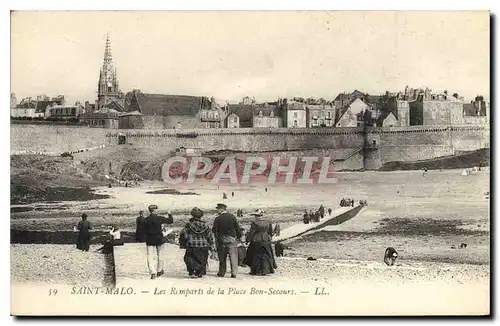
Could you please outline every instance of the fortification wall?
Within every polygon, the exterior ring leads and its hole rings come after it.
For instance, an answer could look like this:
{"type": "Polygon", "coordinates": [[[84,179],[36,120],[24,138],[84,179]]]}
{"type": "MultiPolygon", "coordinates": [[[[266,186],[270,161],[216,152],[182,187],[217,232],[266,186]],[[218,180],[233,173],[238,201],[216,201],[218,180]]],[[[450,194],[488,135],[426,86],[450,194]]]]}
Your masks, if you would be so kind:
{"type": "Polygon", "coordinates": [[[378,148],[380,159],[380,165],[392,161],[411,161],[431,159],[436,157],[453,155],[460,151],[469,151],[489,147],[489,128],[478,126],[455,126],[451,127],[443,126],[412,126],[410,127],[401,127],[375,128],[371,130],[367,130],[367,141],[377,136],[381,139],[378,148]]]}
{"type": "Polygon", "coordinates": [[[46,152],[62,152],[105,145],[117,145],[119,132],[127,137],[127,143],[156,152],[170,152],[181,146],[209,151],[227,150],[249,152],[261,152],[264,156],[267,151],[285,158],[293,156],[328,156],[334,159],[350,158],[343,161],[335,162],[336,170],[376,169],[385,163],[392,161],[415,161],[456,154],[459,151],[469,151],[489,147],[489,128],[485,126],[419,126],[403,127],[363,128],[305,129],[285,129],[243,128],[233,129],[129,130],[111,131],[107,129],[67,126],[11,125],[11,151],[28,150],[46,152]],[[377,141],[375,148],[357,152],[360,148],[373,146],[373,140],[377,141]]]}
{"type": "Polygon", "coordinates": [[[46,152],[61,153],[67,151],[96,147],[106,144],[109,142],[105,135],[109,133],[109,129],[92,128],[76,126],[40,125],[30,125],[12,124],[10,128],[11,146],[11,152],[14,152],[26,150],[40,152],[46,152]]]}
{"type": "MultiPolygon", "coordinates": [[[[133,131],[121,131],[127,138],[127,142],[140,147],[154,148],[158,146],[169,147],[173,150],[180,146],[210,150],[254,151],[258,152],[271,151],[291,151],[317,149],[348,149],[362,147],[363,139],[363,133],[362,128],[339,128],[328,130],[290,129],[262,129],[241,128],[236,130],[232,129],[225,129],[203,130],[197,129],[177,131],[173,130],[145,131],[141,130],[133,131]],[[189,135],[196,135],[194,138],[189,135]]],[[[116,138],[118,133],[114,132],[109,134],[109,138],[116,138]]]]}

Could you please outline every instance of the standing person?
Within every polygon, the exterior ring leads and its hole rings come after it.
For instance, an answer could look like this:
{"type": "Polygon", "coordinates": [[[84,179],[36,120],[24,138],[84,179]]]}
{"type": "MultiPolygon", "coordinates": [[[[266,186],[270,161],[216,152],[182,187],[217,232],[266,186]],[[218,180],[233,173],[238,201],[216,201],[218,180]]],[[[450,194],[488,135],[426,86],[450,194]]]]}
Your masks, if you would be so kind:
{"type": "Polygon", "coordinates": [[[142,243],[146,241],[146,219],[144,216],[144,212],[142,209],[139,213],[139,215],[136,220],[136,242],[140,242],[142,243]]]}
{"type": "Polygon", "coordinates": [[[328,208],[328,215],[331,216],[332,210],[331,208],[328,208]]]}
{"type": "Polygon", "coordinates": [[[309,214],[306,209],[303,216],[303,220],[304,224],[309,224],[309,214]]]}
{"type": "Polygon", "coordinates": [[[227,269],[227,265],[226,261],[229,254],[229,258],[231,267],[231,277],[236,278],[238,266],[238,242],[242,235],[241,229],[235,216],[227,211],[227,205],[218,202],[216,208],[219,215],[215,218],[212,230],[215,236],[217,249],[219,260],[219,270],[217,276],[220,277],[224,277],[227,269]]]}
{"type": "Polygon", "coordinates": [[[323,218],[324,218],[325,213],[325,209],[323,205],[320,205],[319,210],[321,220],[323,218]]]}
{"type": "Polygon", "coordinates": [[[231,193],[232,197],[234,197],[234,192],[231,193]]]}
{"type": "Polygon", "coordinates": [[[79,232],[76,245],[79,250],[85,251],[89,251],[91,236],[90,230],[92,229],[92,225],[87,219],[87,214],[83,213],[79,222],[77,226],[77,229],[79,232]]]}
{"type": "Polygon", "coordinates": [[[158,215],[154,212],[158,209],[158,205],[150,205],[148,209],[150,213],[146,220],[146,233],[147,255],[147,262],[150,275],[152,280],[164,274],[164,265],[163,258],[166,239],[163,235],[162,230],[162,224],[173,224],[173,218],[170,213],[168,218],[158,215]],[[154,256],[156,256],[156,266],[154,263],[154,256]]]}
{"type": "Polygon", "coordinates": [[[201,220],[204,212],[195,206],[190,213],[192,217],[181,232],[179,236],[179,244],[181,248],[186,249],[184,260],[188,272],[190,277],[201,277],[206,274],[207,263],[210,249],[215,250],[215,239],[213,233],[205,222],[201,220]]]}
{"type": "Polygon", "coordinates": [[[316,211],[314,214],[314,219],[316,223],[319,223],[320,221],[320,216],[321,216],[319,211],[316,211]]]}
{"type": "Polygon", "coordinates": [[[273,231],[271,223],[265,219],[261,213],[251,213],[255,217],[255,221],[251,225],[250,231],[247,233],[246,242],[249,246],[247,252],[245,263],[249,266],[251,270],[250,274],[263,276],[268,274],[272,274],[277,267],[272,249],[272,237],[273,231]]]}

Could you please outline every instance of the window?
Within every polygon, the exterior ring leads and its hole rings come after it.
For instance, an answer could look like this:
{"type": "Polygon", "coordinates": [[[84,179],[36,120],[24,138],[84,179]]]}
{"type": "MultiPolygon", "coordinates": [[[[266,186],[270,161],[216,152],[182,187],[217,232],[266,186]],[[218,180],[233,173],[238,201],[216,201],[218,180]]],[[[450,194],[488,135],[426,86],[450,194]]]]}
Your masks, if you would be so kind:
{"type": "Polygon", "coordinates": [[[112,92],[112,87],[108,87],[108,92],[112,92]]]}
{"type": "Polygon", "coordinates": [[[235,117],[233,119],[234,124],[237,124],[238,123],[238,119],[239,118],[235,117]]]}
{"type": "Polygon", "coordinates": [[[331,111],[328,111],[327,114],[327,118],[330,119],[331,119],[331,111]]]}
{"type": "Polygon", "coordinates": [[[215,114],[214,112],[214,116],[217,120],[219,118],[219,114],[216,112],[215,114]]]}
{"type": "Polygon", "coordinates": [[[298,116],[297,112],[294,112],[294,118],[297,118],[298,116]]]}
{"type": "Polygon", "coordinates": [[[71,112],[72,110],[71,114],[73,115],[76,115],[76,108],[72,108],[71,112]]]}
{"type": "Polygon", "coordinates": [[[297,124],[297,120],[294,120],[293,126],[296,127],[297,127],[298,123],[297,124]]]}
{"type": "Polygon", "coordinates": [[[262,117],[263,116],[262,111],[259,111],[258,115],[260,116],[258,117],[262,117]]]}

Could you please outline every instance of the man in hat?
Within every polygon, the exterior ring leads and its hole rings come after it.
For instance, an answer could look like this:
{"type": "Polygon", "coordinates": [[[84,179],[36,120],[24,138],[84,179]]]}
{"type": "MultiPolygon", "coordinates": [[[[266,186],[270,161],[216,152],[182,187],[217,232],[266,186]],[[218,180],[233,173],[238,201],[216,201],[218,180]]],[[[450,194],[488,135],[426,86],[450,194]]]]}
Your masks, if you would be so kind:
{"type": "Polygon", "coordinates": [[[238,243],[243,235],[238,222],[235,216],[227,211],[227,205],[220,203],[216,206],[218,214],[214,221],[212,230],[216,239],[217,249],[219,260],[219,271],[217,276],[224,277],[226,273],[227,267],[226,262],[228,254],[231,267],[231,277],[236,279],[238,264],[238,243]]]}
{"type": "Polygon", "coordinates": [[[170,213],[168,218],[156,214],[156,210],[158,209],[157,205],[150,205],[148,209],[150,213],[146,220],[145,227],[147,250],[147,259],[148,267],[152,280],[164,274],[164,265],[163,260],[165,244],[166,240],[162,232],[162,224],[173,224],[173,218],[170,213]],[[156,266],[154,263],[154,256],[156,256],[157,261],[156,266]]]}

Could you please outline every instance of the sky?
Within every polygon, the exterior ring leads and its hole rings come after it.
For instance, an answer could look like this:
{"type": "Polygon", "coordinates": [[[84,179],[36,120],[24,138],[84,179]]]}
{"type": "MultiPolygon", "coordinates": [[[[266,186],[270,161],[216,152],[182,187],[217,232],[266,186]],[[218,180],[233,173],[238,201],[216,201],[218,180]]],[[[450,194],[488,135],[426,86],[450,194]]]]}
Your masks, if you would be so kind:
{"type": "Polygon", "coordinates": [[[322,97],[331,101],[339,92],[350,92],[356,89],[371,94],[402,90],[407,84],[411,87],[428,87],[437,92],[458,93],[469,101],[479,94],[489,99],[490,79],[490,20],[488,12],[383,12],[355,11],[219,12],[191,12],[75,11],[34,12],[25,11],[11,13],[11,92],[15,93],[18,101],[27,96],[64,94],[68,102],[81,101],[95,101],[100,68],[102,64],[107,32],[110,36],[113,57],[121,90],[126,92],[136,88],[146,93],[213,96],[219,100],[238,101],[245,96],[253,96],[259,101],[271,101],[281,97],[322,97]]]}

